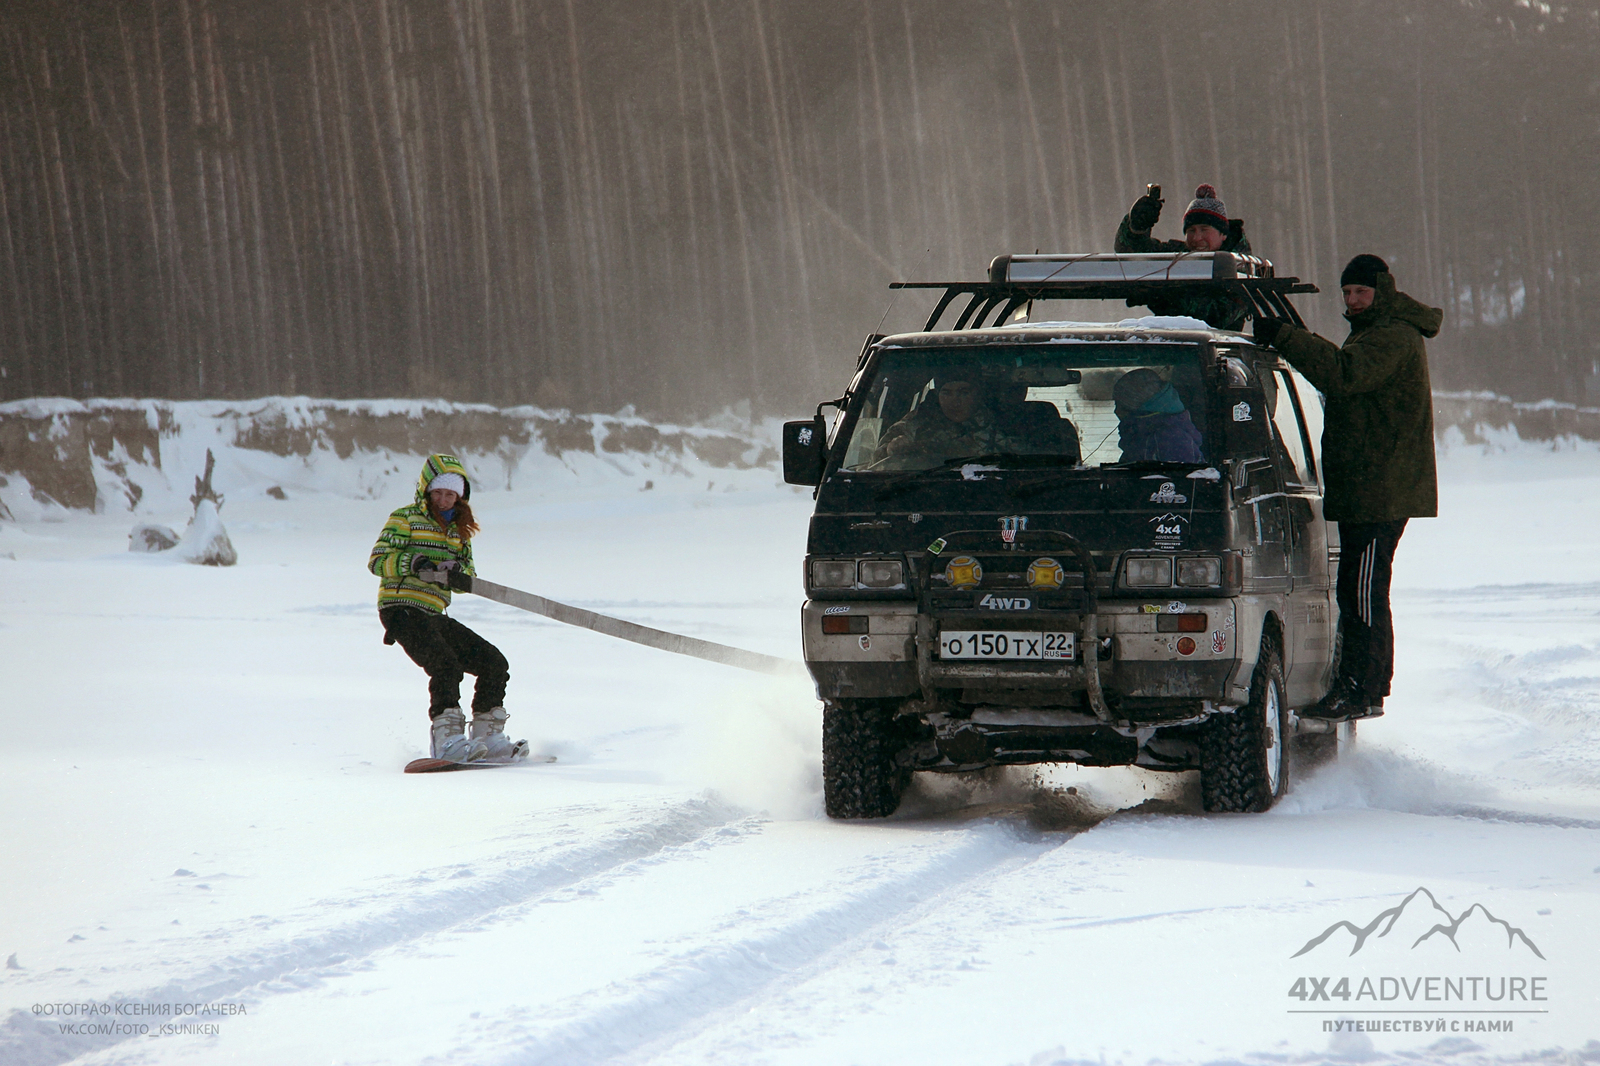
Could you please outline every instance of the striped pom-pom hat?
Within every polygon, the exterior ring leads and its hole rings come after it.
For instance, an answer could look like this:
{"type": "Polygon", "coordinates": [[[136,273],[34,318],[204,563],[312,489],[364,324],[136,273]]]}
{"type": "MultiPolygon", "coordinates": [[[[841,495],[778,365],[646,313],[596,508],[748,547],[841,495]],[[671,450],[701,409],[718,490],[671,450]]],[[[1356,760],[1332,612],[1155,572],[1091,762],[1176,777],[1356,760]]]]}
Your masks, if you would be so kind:
{"type": "Polygon", "coordinates": [[[1184,230],[1195,225],[1208,225],[1224,233],[1228,232],[1229,221],[1225,204],[1218,196],[1215,187],[1210,184],[1200,184],[1196,190],[1195,199],[1191,201],[1186,210],[1183,221],[1184,230]]]}

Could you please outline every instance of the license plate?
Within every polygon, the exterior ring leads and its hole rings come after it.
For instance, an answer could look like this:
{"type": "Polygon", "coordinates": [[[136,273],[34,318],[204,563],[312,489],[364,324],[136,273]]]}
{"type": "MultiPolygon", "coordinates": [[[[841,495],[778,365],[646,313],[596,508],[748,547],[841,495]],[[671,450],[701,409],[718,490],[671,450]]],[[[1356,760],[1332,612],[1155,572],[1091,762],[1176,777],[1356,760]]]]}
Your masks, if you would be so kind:
{"type": "Polygon", "coordinates": [[[1075,658],[1075,632],[943,631],[940,637],[941,658],[948,659],[1053,660],[1069,660],[1075,658]]]}

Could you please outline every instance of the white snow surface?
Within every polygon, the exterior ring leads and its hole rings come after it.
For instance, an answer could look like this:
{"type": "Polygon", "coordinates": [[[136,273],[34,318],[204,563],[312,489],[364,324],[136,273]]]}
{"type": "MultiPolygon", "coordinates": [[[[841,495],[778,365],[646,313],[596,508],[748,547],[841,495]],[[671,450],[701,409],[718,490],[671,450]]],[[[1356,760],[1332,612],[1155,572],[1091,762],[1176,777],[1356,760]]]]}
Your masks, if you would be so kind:
{"type": "MultiPolygon", "coordinates": [[[[421,777],[400,770],[426,748],[425,675],[380,638],[366,554],[389,509],[408,503],[420,455],[299,467],[223,448],[216,481],[237,566],[208,568],[126,550],[129,529],[143,520],[183,526],[187,470],[148,490],[135,513],[73,513],[12,499],[15,521],[0,522],[1,647],[12,694],[0,711],[0,809],[5,869],[0,895],[0,1063],[65,1063],[995,1063],[1579,1062],[1600,1060],[1600,518],[1600,450],[1507,441],[1493,449],[1453,446],[1441,457],[1442,517],[1412,522],[1395,560],[1399,666],[1387,716],[1362,725],[1356,749],[1258,817],[1200,814],[1195,776],[1063,767],[959,779],[919,775],[899,815],[877,823],[836,824],[821,816],[819,709],[807,682],[755,676],[609,639],[464,595],[451,612],[503,648],[511,662],[510,729],[557,763],[421,777]],[[1354,955],[1345,929],[1296,959],[1300,947],[1341,920],[1360,927],[1420,888],[1387,937],[1375,935],[1354,955]],[[1429,1000],[1470,976],[1544,998],[1429,1000]],[[1428,932],[1441,910],[1463,918],[1454,944],[1428,932]]],[[[798,659],[799,569],[811,499],[767,469],[662,468],[623,454],[485,471],[474,492],[479,572],[494,581],[667,629],[798,659]]]]}

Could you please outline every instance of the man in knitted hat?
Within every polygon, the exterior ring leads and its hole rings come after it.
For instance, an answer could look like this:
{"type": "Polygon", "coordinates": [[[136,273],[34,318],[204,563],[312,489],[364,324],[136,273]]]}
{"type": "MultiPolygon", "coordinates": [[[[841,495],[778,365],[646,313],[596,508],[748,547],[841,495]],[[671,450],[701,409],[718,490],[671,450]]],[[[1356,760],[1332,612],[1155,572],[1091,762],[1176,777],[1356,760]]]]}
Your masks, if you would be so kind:
{"type": "Polygon", "coordinates": [[[1257,342],[1274,347],[1324,395],[1323,467],[1326,486],[1324,517],[1339,524],[1341,550],[1337,587],[1342,646],[1338,675],[1325,699],[1299,715],[1337,721],[1379,715],[1393,674],[1393,637],[1389,593],[1392,558],[1409,518],[1437,516],[1437,493],[1430,383],[1424,339],[1438,335],[1444,313],[1398,291],[1387,264],[1376,255],[1365,254],[1354,257],[1339,278],[1351,332],[1342,346],[1281,320],[1256,318],[1254,332],[1257,342]]]}
{"type": "MultiPolygon", "coordinates": [[[[1163,241],[1153,238],[1151,231],[1159,220],[1164,203],[1158,186],[1149,186],[1147,192],[1134,203],[1119,225],[1114,242],[1114,250],[1119,253],[1209,252],[1224,251],[1247,255],[1252,253],[1241,219],[1229,219],[1225,205],[1211,184],[1201,184],[1185,212],[1183,222],[1184,239],[1163,241]]],[[[1148,306],[1153,314],[1199,318],[1215,328],[1236,330],[1242,328],[1249,312],[1248,301],[1234,293],[1199,296],[1187,296],[1155,301],[1148,306]]]]}

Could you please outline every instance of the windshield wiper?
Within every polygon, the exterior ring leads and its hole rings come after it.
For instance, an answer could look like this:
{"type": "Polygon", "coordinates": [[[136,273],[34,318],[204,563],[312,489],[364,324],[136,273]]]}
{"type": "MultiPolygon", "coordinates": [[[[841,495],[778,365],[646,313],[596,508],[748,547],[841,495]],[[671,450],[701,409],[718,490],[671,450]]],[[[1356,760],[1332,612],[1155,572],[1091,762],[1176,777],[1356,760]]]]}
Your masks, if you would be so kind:
{"type": "Polygon", "coordinates": [[[1100,464],[1100,470],[1132,470],[1183,467],[1192,468],[1206,464],[1206,460],[1195,462],[1175,460],[1138,460],[1124,463],[1108,463],[1100,464]]]}
{"type": "Polygon", "coordinates": [[[934,474],[969,466],[980,468],[984,474],[1001,472],[1008,469],[1075,469],[1082,465],[1069,456],[1057,454],[985,453],[984,454],[954,457],[943,461],[940,466],[911,471],[898,472],[893,481],[883,486],[874,498],[879,502],[921,482],[923,475],[934,474]]]}
{"type": "Polygon", "coordinates": [[[1066,475],[1076,472],[1088,471],[1092,468],[1076,465],[1071,467],[1059,467],[1049,470],[1041,476],[1032,479],[1024,483],[1018,484],[1010,489],[1009,494],[1014,499],[1027,499],[1061,483],[1066,475]]]}
{"type": "Polygon", "coordinates": [[[941,466],[948,468],[970,465],[983,466],[994,464],[1005,464],[1005,468],[1073,467],[1080,464],[1071,457],[1063,454],[1043,453],[987,453],[979,455],[952,458],[944,461],[941,466]]]}
{"type": "Polygon", "coordinates": [[[916,483],[921,475],[933,472],[938,468],[927,468],[916,470],[900,471],[889,474],[886,481],[875,495],[875,501],[881,501],[900,492],[916,483]]]}

